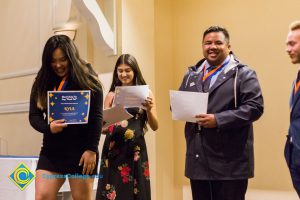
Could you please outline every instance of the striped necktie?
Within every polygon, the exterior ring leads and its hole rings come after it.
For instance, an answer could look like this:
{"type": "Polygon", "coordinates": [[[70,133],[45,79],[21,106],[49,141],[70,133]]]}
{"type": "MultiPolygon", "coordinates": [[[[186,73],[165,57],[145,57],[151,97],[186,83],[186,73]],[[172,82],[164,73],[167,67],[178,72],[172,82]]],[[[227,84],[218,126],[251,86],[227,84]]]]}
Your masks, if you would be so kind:
{"type": "MultiPolygon", "coordinates": [[[[207,78],[209,79],[205,79],[202,83],[203,92],[207,92],[209,89],[210,84],[211,80],[211,78],[207,78]]],[[[206,75],[208,73],[217,67],[218,66],[211,66],[207,68],[207,72],[206,75]]]]}

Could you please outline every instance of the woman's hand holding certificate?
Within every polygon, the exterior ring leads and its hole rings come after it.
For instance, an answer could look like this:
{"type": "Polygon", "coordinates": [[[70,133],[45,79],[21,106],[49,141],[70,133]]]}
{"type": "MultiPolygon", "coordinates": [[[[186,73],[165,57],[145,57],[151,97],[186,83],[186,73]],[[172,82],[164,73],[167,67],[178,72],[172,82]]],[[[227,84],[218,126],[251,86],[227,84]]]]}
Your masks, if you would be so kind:
{"type": "MultiPolygon", "coordinates": [[[[134,117],[126,111],[122,105],[116,105],[116,106],[106,109],[103,110],[103,129],[104,129],[111,125],[112,124],[119,122],[123,120],[126,120],[132,117],[134,117]]],[[[106,130],[102,130],[104,131],[106,130]]]]}
{"type": "Polygon", "coordinates": [[[52,121],[59,120],[64,120],[64,124],[87,124],[88,120],[90,104],[90,90],[81,90],[79,91],[48,91],[48,121],[49,125],[52,121]]]}
{"type": "Polygon", "coordinates": [[[121,104],[122,105],[126,108],[135,107],[141,107],[144,102],[145,104],[145,102],[149,96],[149,86],[147,85],[139,85],[137,86],[126,86],[116,87],[115,90],[115,96],[114,100],[113,105],[117,105],[121,104]]]}

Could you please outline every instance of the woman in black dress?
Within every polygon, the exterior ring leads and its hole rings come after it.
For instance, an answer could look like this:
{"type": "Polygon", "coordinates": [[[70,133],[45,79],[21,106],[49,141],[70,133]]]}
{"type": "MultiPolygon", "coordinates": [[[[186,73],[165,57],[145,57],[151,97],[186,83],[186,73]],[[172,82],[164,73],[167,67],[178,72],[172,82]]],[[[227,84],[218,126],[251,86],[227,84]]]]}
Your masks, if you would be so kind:
{"type": "Polygon", "coordinates": [[[81,59],[74,43],[70,38],[64,35],[56,35],[48,39],[44,48],[42,58],[42,65],[33,84],[30,99],[30,103],[29,120],[32,127],[43,134],[43,142],[37,166],[35,184],[35,199],[56,199],[56,195],[67,177],[68,177],[73,199],[91,199],[92,193],[93,177],[96,173],[99,155],[98,150],[98,146],[102,124],[102,107],[103,97],[102,88],[95,72],[90,65],[81,59]],[[87,124],[65,124],[64,119],[59,120],[55,120],[48,124],[47,107],[47,91],[52,91],[55,90],[91,90],[89,118],[87,124]]]}
{"type": "MultiPolygon", "coordinates": [[[[134,116],[130,119],[126,120],[109,127],[106,131],[106,136],[101,157],[100,170],[100,177],[98,181],[96,200],[151,200],[149,165],[146,145],[144,136],[147,124],[149,124],[150,128],[155,131],[158,127],[158,123],[156,113],[156,108],[153,95],[150,90],[150,95],[144,103],[138,108],[128,108],[127,111],[134,116]],[[145,107],[142,109],[142,105],[145,107]]],[[[135,58],[128,54],[123,54],[117,60],[113,74],[113,79],[110,90],[104,101],[104,107],[107,108],[111,107],[114,98],[116,86],[146,85],[138,65],[135,58]]]]}

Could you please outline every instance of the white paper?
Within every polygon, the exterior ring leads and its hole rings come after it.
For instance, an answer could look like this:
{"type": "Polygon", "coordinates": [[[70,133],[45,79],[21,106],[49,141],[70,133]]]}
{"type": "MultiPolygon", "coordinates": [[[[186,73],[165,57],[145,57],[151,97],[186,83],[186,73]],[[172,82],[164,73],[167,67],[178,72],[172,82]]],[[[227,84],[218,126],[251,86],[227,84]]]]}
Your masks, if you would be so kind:
{"type": "Polygon", "coordinates": [[[143,104],[149,95],[149,86],[147,85],[140,85],[138,86],[119,86],[115,88],[115,95],[113,105],[117,105],[120,104],[124,106],[125,108],[136,107],[142,107],[142,102],[143,104]]]}
{"type": "Polygon", "coordinates": [[[170,90],[170,97],[172,113],[172,119],[175,120],[180,120],[188,122],[196,122],[196,120],[195,116],[201,114],[206,114],[207,112],[208,97],[208,93],[192,92],[182,91],[178,91],[170,90]]]}
{"type": "Polygon", "coordinates": [[[105,128],[111,125],[112,124],[125,120],[132,118],[133,116],[127,112],[125,108],[121,105],[116,105],[116,106],[106,109],[103,110],[103,128],[105,128]]]}

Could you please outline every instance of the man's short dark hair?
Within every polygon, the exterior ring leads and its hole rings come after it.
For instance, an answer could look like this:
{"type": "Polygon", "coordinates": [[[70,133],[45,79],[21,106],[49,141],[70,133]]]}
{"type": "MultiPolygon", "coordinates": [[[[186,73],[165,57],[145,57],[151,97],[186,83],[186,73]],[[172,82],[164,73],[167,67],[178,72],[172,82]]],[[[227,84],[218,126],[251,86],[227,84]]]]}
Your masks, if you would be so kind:
{"type": "Polygon", "coordinates": [[[295,21],[291,23],[289,27],[291,31],[294,31],[300,29],[300,21],[295,21]]]}
{"type": "Polygon", "coordinates": [[[219,26],[212,26],[210,27],[206,30],[205,31],[203,34],[203,39],[204,41],[204,37],[208,34],[212,32],[222,32],[224,34],[225,38],[225,40],[229,43],[230,38],[229,35],[228,31],[224,28],[219,26]]]}

